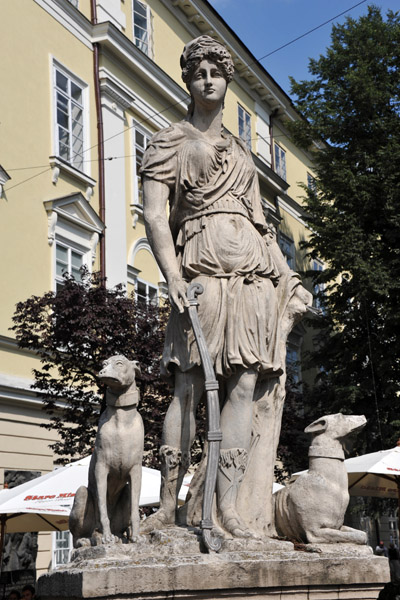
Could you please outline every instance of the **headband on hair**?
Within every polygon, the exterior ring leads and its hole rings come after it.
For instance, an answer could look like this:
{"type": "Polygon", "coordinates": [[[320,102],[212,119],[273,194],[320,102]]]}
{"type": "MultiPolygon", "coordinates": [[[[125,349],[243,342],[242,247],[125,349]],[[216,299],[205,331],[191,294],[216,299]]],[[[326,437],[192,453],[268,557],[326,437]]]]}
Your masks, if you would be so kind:
{"type": "Polygon", "coordinates": [[[182,69],[182,78],[185,83],[189,82],[194,66],[202,60],[208,57],[220,64],[223,69],[225,77],[228,83],[233,80],[234,66],[233,61],[230,53],[223,44],[207,35],[203,35],[190,41],[184,48],[180,60],[180,65],[182,69]]]}

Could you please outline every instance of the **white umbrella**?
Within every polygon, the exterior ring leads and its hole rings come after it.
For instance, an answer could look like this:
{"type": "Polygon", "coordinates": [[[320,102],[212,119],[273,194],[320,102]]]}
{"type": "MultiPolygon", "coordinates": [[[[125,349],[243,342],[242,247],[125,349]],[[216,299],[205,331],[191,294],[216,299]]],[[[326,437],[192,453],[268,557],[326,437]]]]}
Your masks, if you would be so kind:
{"type": "MultiPolygon", "coordinates": [[[[0,491],[0,518],[3,530],[6,524],[6,533],[20,532],[67,530],[69,516],[77,489],[82,485],[88,485],[88,470],[91,456],[58,468],[47,474],[10,489],[0,491]]],[[[142,483],[140,499],[140,506],[155,506],[159,505],[161,475],[158,470],[142,467],[142,483]]],[[[184,501],[188,488],[190,477],[185,479],[179,497],[180,501],[184,501]]]]}
{"type": "MultiPolygon", "coordinates": [[[[376,452],[345,460],[346,468],[348,472],[349,488],[350,495],[389,498],[398,498],[398,512],[400,517],[400,439],[395,448],[376,452]]],[[[400,518],[399,520],[399,536],[400,534],[400,518]]]]}
{"type": "Polygon", "coordinates": [[[384,497],[387,498],[397,498],[400,492],[400,445],[392,449],[375,452],[345,460],[345,465],[348,473],[349,489],[349,493],[354,496],[384,497]]]}
{"type": "MultiPolygon", "coordinates": [[[[394,448],[367,454],[347,459],[344,462],[348,475],[348,484],[350,496],[362,496],[392,498],[397,498],[400,492],[399,488],[400,484],[400,441],[399,445],[394,448]]],[[[292,473],[289,483],[293,482],[301,475],[308,472],[308,470],[292,473]]]]}

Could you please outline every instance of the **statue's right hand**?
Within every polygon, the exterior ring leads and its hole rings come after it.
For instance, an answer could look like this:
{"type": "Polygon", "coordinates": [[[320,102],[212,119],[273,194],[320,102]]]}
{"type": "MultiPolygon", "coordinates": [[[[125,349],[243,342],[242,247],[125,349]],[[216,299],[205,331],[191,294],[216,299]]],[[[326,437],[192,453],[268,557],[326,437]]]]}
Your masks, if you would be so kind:
{"type": "Polygon", "coordinates": [[[176,278],[169,281],[169,298],[172,306],[174,310],[178,311],[179,313],[183,313],[185,307],[189,307],[189,303],[187,297],[187,292],[188,284],[181,278],[176,278]]]}

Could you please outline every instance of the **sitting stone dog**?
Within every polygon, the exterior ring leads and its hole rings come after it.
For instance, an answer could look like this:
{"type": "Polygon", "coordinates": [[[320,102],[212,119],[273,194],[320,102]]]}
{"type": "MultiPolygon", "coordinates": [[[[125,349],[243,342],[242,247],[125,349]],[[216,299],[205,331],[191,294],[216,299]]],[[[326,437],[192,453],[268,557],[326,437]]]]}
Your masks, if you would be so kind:
{"type": "Polygon", "coordinates": [[[92,455],[89,468],[88,487],[82,486],[77,490],[69,521],[75,547],[112,543],[123,540],[135,541],[139,528],[139,502],[141,483],[144,432],[142,419],[137,410],[139,395],[135,379],[140,370],[136,361],[130,361],[122,355],[115,355],[103,363],[103,367],[98,376],[101,381],[107,385],[106,397],[107,407],[100,417],[94,451],[92,455]]]}
{"type": "Polygon", "coordinates": [[[366,544],[366,533],[343,525],[345,512],[349,503],[348,478],[345,465],[343,448],[347,437],[365,427],[366,420],[364,416],[345,415],[340,413],[325,416],[315,421],[306,428],[304,432],[312,434],[312,444],[309,449],[309,470],[301,475],[293,482],[275,494],[275,525],[278,535],[306,543],[334,543],[341,542],[359,544],[366,544]]]}

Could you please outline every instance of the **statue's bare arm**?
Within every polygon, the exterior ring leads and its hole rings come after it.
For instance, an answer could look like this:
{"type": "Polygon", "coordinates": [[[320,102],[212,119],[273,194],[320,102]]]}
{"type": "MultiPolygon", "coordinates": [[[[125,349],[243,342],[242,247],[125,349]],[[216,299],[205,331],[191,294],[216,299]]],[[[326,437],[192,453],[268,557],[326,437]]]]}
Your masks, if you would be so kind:
{"type": "Polygon", "coordinates": [[[187,285],[182,279],[177,262],[173,240],[166,213],[166,209],[169,193],[169,187],[165,184],[148,178],[144,178],[143,183],[143,199],[144,217],[146,232],[151,248],[169,286],[169,295],[171,303],[174,309],[183,312],[184,308],[188,303],[186,295],[187,285]]]}

